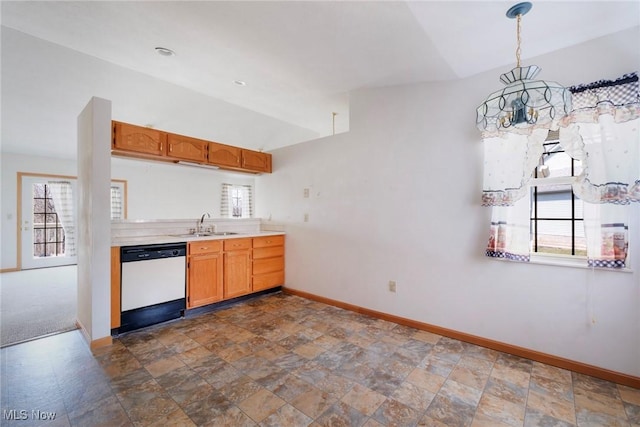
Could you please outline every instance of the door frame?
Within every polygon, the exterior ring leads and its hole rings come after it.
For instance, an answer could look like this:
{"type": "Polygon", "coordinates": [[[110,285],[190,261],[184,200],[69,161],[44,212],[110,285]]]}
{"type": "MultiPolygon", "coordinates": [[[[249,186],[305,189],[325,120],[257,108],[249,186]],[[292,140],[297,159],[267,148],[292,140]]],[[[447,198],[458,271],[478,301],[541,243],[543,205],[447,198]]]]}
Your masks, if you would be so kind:
{"type": "Polygon", "coordinates": [[[23,205],[23,178],[36,178],[59,179],[77,180],[76,176],[53,174],[33,173],[17,172],[17,213],[16,217],[17,223],[17,254],[16,258],[17,262],[17,266],[19,270],[23,270],[23,261],[22,257],[23,251],[22,237],[23,205]]]}
{"type": "MultiPolygon", "coordinates": [[[[16,220],[17,224],[16,257],[16,269],[12,271],[19,271],[23,270],[22,265],[22,225],[23,187],[22,183],[23,177],[34,178],[45,178],[60,179],[77,180],[77,176],[69,175],[52,174],[44,173],[17,172],[17,200],[16,198],[17,205],[16,220]]],[[[119,179],[111,179],[112,183],[118,183],[122,185],[123,189],[123,216],[125,220],[127,217],[128,197],[127,180],[119,179]]]]}

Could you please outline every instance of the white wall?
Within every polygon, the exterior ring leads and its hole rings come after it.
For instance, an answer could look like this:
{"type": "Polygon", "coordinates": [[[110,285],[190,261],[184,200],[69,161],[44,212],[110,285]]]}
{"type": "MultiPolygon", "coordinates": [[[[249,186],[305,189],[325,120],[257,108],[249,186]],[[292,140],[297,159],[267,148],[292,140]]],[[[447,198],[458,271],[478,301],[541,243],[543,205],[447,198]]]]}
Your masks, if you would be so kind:
{"type": "Polygon", "coordinates": [[[1,177],[2,181],[0,215],[1,250],[0,254],[1,260],[0,269],[16,268],[17,256],[17,226],[18,222],[17,215],[17,172],[77,176],[76,160],[70,160],[13,154],[2,152],[1,159],[1,177]]]}
{"type": "MultiPolygon", "coordinates": [[[[256,177],[250,174],[236,173],[208,169],[113,157],[111,163],[111,179],[127,179],[128,195],[128,219],[196,219],[206,211],[214,218],[220,216],[221,183],[225,182],[241,185],[253,185],[256,177]]],[[[75,160],[23,155],[3,152],[1,159],[2,186],[0,211],[1,219],[1,260],[0,269],[11,269],[17,267],[17,172],[77,176],[77,165],[75,160]]]]}
{"type": "MultiPolygon", "coordinates": [[[[351,132],[274,151],[275,174],[256,178],[258,215],[287,224],[287,286],[344,302],[638,376],[640,372],[640,206],[634,206],[631,241],[633,273],[615,272],[498,261],[484,257],[491,210],[480,206],[482,175],[482,145],[475,124],[475,109],[489,93],[499,88],[498,74],[509,70],[497,70],[462,81],[364,90],[351,95],[351,132]],[[397,294],[387,291],[388,280],[397,280],[397,294]],[[303,198],[303,188],[310,188],[310,198],[303,198]],[[310,222],[302,221],[306,212],[310,222]]],[[[617,77],[640,68],[639,32],[637,28],[531,61],[544,69],[540,77],[570,85],[617,77]]]]}
{"type": "Polygon", "coordinates": [[[220,216],[222,183],[228,183],[240,185],[253,185],[255,181],[255,176],[251,174],[226,172],[221,170],[207,169],[189,166],[169,164],[116,157],[112,157],[112,179],[122,179],[127,180],[128,201],[128,219],[194,219],[198,218],[205,212],[210,213],[212,218],[220,216]]]}

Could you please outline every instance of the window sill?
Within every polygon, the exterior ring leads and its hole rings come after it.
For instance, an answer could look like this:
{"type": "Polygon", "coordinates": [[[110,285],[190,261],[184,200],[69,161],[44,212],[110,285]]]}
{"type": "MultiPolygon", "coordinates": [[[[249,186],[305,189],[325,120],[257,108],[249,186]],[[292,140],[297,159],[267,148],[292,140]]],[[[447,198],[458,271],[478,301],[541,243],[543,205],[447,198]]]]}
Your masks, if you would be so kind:
{"type": "MultiPolygon", "coordinates": [[[[633,271],[630,267],[619,269],[621,268],[610,268],[590,267],[587,265],[587,261],[585,257],[577,257],[557,255],[545,255],[537,254],[535,255],[531,255],[530,260],[528,264],[535,264],[556,266],[576,268],[601,271],[608,271],[624,273],[633,273],[633,271]]],[[[504,258],[492,258],[501,261],[510,261],[504,258]]],[[[512,262],[518,262],[516,261],[511,261],[512,262]]]]}

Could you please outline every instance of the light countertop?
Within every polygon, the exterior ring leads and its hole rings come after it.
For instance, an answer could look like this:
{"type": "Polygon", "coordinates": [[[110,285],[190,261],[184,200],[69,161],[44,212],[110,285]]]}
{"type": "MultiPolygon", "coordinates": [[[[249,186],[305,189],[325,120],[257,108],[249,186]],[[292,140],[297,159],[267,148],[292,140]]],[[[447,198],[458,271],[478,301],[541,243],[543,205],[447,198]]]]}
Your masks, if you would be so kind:
{"type": "Polygon", "coordinates": [[[124,236],[111,238],[111,246],[125,246],[151,244],[173,243],[208,240],[221,240],[243,238],[248,238],[269,236],[284,235],[284,232],[264,231],[263,232],[247,233],[242,233],[227,235],[191,236],[158,235],[136,236],[124,236]]]}

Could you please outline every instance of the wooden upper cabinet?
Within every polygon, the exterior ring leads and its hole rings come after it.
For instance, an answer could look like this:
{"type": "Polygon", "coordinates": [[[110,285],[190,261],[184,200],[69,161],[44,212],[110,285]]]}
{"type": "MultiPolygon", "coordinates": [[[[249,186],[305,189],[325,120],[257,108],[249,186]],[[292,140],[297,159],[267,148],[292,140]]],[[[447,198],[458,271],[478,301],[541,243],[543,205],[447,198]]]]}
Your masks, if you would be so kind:
{"type": "Polygon", "coordinates": [[[112,154],[117,156],[141,158],[167,162],[187,161],[198,164],[217,166],[221,169],[225,169],[251,173],[272,173],[272,161],[271,154],[245,149],[238,147],[199,139],[121,122],[112,121],[112,154]]]}
{"type": "Polygon", "coordinates": [[[149,128],[142,127],[119,122],[113,122],[112,147],[115,150],[119,150],[157,156],[166,156],[166,146],[167,134],[161,131],[149,128]]]}
{"type": "Polygon", "coordinates": [[[236,168],[241,167],[241,148],[217,143],[210,142],[208,150],[208,163],[220,166],[226,166],[236,168]]]}
{"type": "Polygon", "coordinates": [[[207,147],[210,142],[185,136],[169,133],[167,139],[168,150],[167,155],[170,157],[182,160],[187,160],[204,163],[207,161],[207,147]]]}
{"type": "Polygon", "coordinates": [[[272,169],[271,154],[250,150],[242,149],[242,168],[259,172],[271,173],[272,169]]]}

